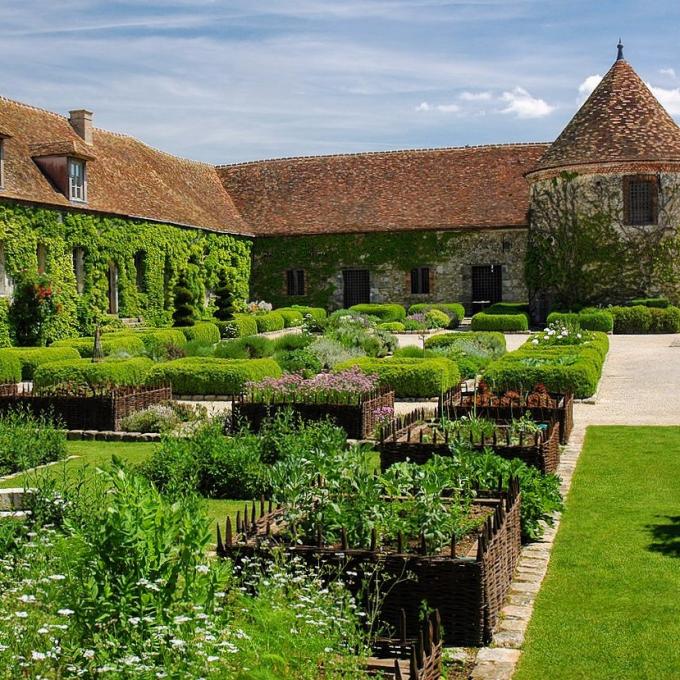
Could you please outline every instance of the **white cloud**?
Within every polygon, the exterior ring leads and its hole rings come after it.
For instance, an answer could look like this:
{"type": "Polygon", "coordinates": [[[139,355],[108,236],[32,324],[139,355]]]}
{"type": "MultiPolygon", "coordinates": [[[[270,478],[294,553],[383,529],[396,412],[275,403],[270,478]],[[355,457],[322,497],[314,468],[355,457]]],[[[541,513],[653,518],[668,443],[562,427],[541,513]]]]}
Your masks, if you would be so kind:
{"type": "Polygon", "coordinates": [[[675,79],[676,77],[676,73],[674,69],[675,68],[670,67],[669,68],[665,68],[659,69],[659,73],[664,76],[671,77],[669,78],[675,79]]]}
{"type": "Polygon", "coordinates": [[[670,115],[680,115],[680,88],[669,88],[671,89],[651,86],[649,83],[648,86],[654,95],[668,112],[670,115]]]}
{"type": "Polygon", "coordinates": [[[602,75],[598,74],[594,74],[587,77],[585,79],[578,87],[579,97],[579,101],[585,101],[589,95],[593,92],[602,79],[602,75]]]}
{"type": "Polygon", "coordinates": [[[427,111],[431,110],[431,106],[428,102],[424,101],[423,101],[416,107],[415,108],[416,111],[427,111]]]}
{"type": "Polygon", "coordinates": [[[441,112],[447,113],[458,112],[461,107],[456,104],[442,104],[437,106],[437,110],[441,112]]]}
{"type": "Polygon", "coordinates": [[[465,91],[461,93],[459,98],[464,101],[490,101],[492,98],[492,93],[487,91],[475,92],[465,91]]]}
{"type": "Polygon", "coordinates": [[[518,86],[511,91],[507,91],[502,94],[501,100],[508,104],[501,112],[507,114],[513,114],[522,119],[539,118],[549,115],[555,108],[542,99],[533,97],[528,91],[523,88],[518,86]]]}

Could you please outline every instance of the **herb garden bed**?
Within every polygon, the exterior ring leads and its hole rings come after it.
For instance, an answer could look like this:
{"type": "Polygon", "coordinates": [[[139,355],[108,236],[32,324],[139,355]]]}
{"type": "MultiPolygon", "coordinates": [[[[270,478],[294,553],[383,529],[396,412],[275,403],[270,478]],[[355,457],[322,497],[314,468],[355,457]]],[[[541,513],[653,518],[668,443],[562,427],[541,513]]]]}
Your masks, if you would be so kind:
{"type": "Polygon", "coordinates": [[[303,557],[308,564],[326,567],[331,577],[341,569],[346,576],[356,573],[356,579],[347,582],[354,595],[371,589],[360,589],[365,579],[379,580],[382,585],[378,619],[397,630],[403,619],[410,630],[418,625],[423,604],[439,610],[446,644],[462,646],[480,646],[489,642],[514,572],[520,551],[520,497],[518,482],[512,479],[508,491],[493,495],[482,494],[473,502],[473,511],[482,516],[481,529],[459,541],[452,539],[450,545],[434,554],[428,554],[425,535],[417,545],[404,544],[400,535],[396,545],[380,545],[374,531],[369,549],[355,549],[348,546],[345,530],[339,545],[327,545],[319,530],[314,545],[304,544],[285,536],[286,527],[281,509],[266,511],[262,500],[258,512],[255,504],[237,515],[235,532],[228,517],[223,541],[219,524],[217,530],[217,555],[239,561],[245,558],[270,556],[275,546],[285,546],[289,553],[303,557]]]}
{"type": "Polygon", "coordinates": [[[541,386],[536,386],[533,392],[523,395],[513,391],[498,395],[492,393],[481,384],[476,392],[466,391],[459,386],[444,393],[439,401],[438,417],[453,420],[466,416],[474,415],[499,422],[509,421],[528,412],[536,422],[555,422],[559,424],[560,444],[567,443],[573,427],[573,397],[572,393],[564,394],[549,393],[541,386]]]}
{"type": "Polygon", "coordinates": [[[428,420],[423,409],[417,409],[406,416],[399,418],[380,428],[379,446],[381,465],[383,471],[395,463],[403,462],[407,460],[422,465],[435,454],[445,456],[451,453],[450,445],[468,441],[472,448],[479,450],[490,448],[498,455],[507,459],[517,458],[545,473],[554,473],[559,462],[560,452],[559,423],[555,421],[547,423],[545,427],[535,432],[514,434],[510,425],[496,425],[492,435],[488,436],[482,433],[477,437],[464,438],[459,432],[452,432],[439,421],[428,420]]]}
{"type": "Polygon", "coordinates": [[[80,388],[51,388],[43,390],[15,391],[8,394],[0,387],[0,414],[18,408],[24,408],[36,415],[43,415],[55,420],[68,430],[92,430],[117,431],[121,430],[121,421],[133,412],[146,409],[153,405],[172,399],[172,388],[167,385],[154,386],[123,387],[90,389],[80,388]]]}
{"type": "Polygon", "coordinates": [[[252,431],[257,432],[264,421],[275,416],[280,410],[291,409],[305,421],[321,420],[329,418],[345,430],[349,438],[358,439],[365,439],[373,436],[381,420],[382,409],[394,409],[394,392],[386,388],[378,388],[359,394],[322,394],[316,395],[296,394],[278,395],[275,401],[265,401],[263,396],[256,393],[242,394],[232,400],[232,425],[234,429],[246,422],[252,431]]]}

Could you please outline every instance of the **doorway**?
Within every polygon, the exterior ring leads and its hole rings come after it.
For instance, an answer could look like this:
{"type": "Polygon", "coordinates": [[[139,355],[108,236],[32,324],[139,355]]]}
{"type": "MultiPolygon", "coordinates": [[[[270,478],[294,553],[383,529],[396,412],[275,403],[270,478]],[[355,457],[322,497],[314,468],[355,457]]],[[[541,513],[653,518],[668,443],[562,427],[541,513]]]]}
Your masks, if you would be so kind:
{"type": "Polygon", "coordinates": [[[356,269],[351,269],[347,270],[343,270],[343,302],[344,308],[348,308],[354,305],[361,304],[366,304],[370,302],[370,276],[368,270],[356,269]]]}
{"type": "Polygon", "coordinates": [[[472,266],[472,310],[473,314],[480,311],[492,304],[502,301],[502,265],[472,266]]]}

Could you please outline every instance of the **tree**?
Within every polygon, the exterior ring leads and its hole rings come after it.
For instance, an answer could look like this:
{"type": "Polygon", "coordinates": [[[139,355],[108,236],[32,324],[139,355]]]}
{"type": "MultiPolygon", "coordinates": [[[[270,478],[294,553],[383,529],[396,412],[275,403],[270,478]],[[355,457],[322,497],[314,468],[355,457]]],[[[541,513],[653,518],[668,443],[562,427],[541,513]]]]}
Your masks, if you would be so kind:
{"type": "Polygon", "coordinates": [[[193,296],[189,289],[186,274],[182,272],[174,289],[174,300],[173,325],[177,327],[182,327],[193,326],[195,322],[195,312],[193,296]]]}
{"type": "Polygon", "coordinates": [[[234,317],[233,294],[227,278],[226,272],[223,270],[220,274],[217,288],[215,291],[215,303],[217,308],[214,313],[215,318],[221,321],[231,321],[234,317]]]}
{"type": "Polygon", "coordinates": [[[21,346],[45,345],[47,341],[47,333],[50,322],[61,311],[59,303],[57,303],[52,285],[48,278],[44,275],[32,276],[24,275],[18,282],[15,288],[13,299],[9,309],[9,319],[13,331],[15,344],[21,346]]]}

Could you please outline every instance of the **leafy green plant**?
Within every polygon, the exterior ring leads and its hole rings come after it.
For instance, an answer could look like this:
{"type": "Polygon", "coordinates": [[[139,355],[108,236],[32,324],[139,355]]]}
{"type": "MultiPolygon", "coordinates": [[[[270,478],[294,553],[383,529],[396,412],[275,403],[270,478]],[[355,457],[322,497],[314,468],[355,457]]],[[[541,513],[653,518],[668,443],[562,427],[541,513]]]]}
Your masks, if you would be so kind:
{"type": "Polygon", "coordinates": [[[438,310],[444,312],[449,318],[448,328],[453,329],[457,328],[465,316],[465,310],[462,304],[458,303],[419,303],[409,306],[409,314],[421,313],[425,313],[431,310],[438,310]]]}
{"type": "Polygon", "coordinates": [[[241,359],[270,357],[274,354],[275,344],[271,339],[257,335],[220,342],[215,348],[214,355],[219,358],[241,359]]]}
{"type": "Polygon", "coordinates": [[[15,343],[22,346],[44,345],[49,341],[55,339],[49,332],[52,318],[60,313],[61,307],[52,283],[48,277],[43,274],[32,276],[24,272],[15,285],[12,301],[9,308],[9,320],[12,325],[15,343]]]}

